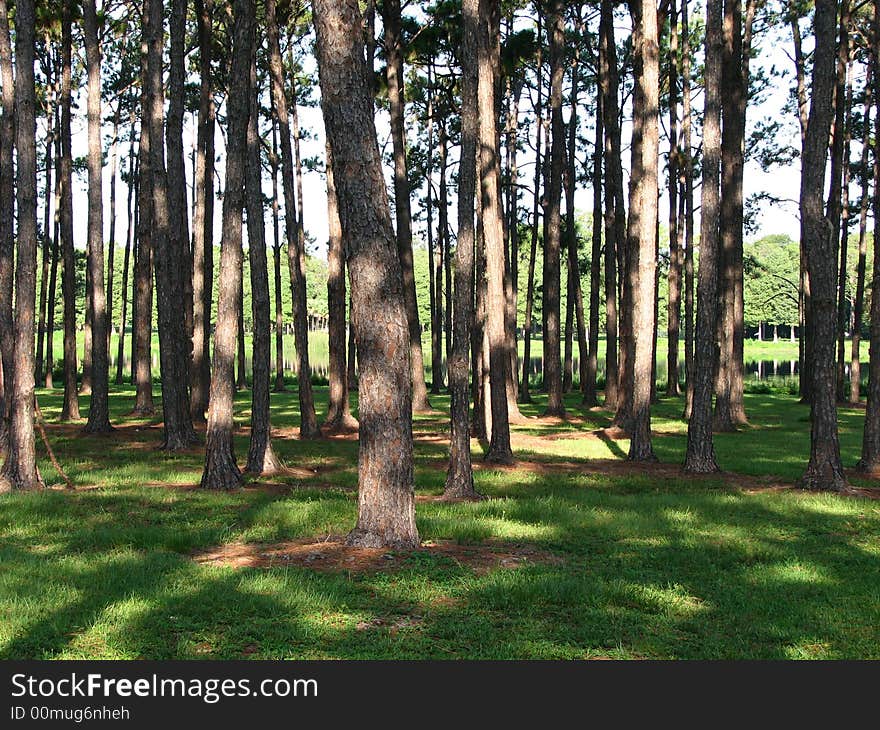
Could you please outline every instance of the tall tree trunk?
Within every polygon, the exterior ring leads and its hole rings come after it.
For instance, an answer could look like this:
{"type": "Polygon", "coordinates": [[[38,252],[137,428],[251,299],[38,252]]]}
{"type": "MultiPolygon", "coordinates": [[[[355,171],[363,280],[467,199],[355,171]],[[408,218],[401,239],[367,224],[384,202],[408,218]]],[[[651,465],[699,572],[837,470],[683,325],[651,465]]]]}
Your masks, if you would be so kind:
{"type": "Polygon", "coordinates": [[[397,252],[380,160],[362,34],[358,31],[362,20],[356,0],[317,0],[313,3],[323,115],[332,153],[342,231],[350,276],[354,328],[358,345],[360,426],[358,521],[346,542],[353,546],[411,548],[419,546],[414,507],[411,378],[408,356],[409,340],[403,276],[397,252]]]}
{"type": "Polygon", "coordinates": [[[412,398],[414,412],[430,411],[431,406],[428,400],[425,382],[421,340],[421,326],[419,320],[413,265],[410,196],[410,188],[407,175],[406,142],[404,112],[404,67],[401,26],[401,11],[400,0],[386,0],[381,5],[384,28],[384,46],[387,62],[386,71],[391,117],[391,126],[394,162],[394,184],[397,245],[403,271],[405,296],[410,336],[410,360],[412,372],[412,398]]]}
{"type": "Polygon", "coordinates": [[[481,214],[483,238],[486,261],[486,331],[489,349],[489,372],[491,411],[491,435],[486,460],[498,463],[511,463],[513,459],[510,441],[507,401],[507,371],[509,356],[506,346],[505,325],[506,299],[504,284],[505,259],[502,210],[499,195],[498,161],[500,152],[497,142],[496,127],[495,80],[493,70],[493,51],[499,31],[500,7],[495,0],[481,0],[479,7],[479,22],[477,51],[478,73],[479,141],[479,162],[481,214]]]}
{"type": "MultiPolygon", "coordinates": [[[[640,207],[637,214],[638,247],[629,252],[636,260],[632,261],[630,270],[638,274],[632,278],[632,310],[633,364],[632,425],[629,459],[639,461],[656,461],[652,448],[650,412],[651,401],[655,323],[655,301],[657,254],[659,107],[659,30],[656,4],[651,0],[641,3],[639,45],[640,71],[635,80],[640,89],[643,103],[638,111],[642,116],[640,145],[641,161],[637,168],[640,177],[637,198],[640,207]]],[[[631,214],[635,208],[631,200],[630,208],[631,214]]]]}
{"type": "Polygon", "coordinates": [[[560,270],[561,224],[560,210],[565,149],[565,141],[562,114],[562,85],[564,69],[564,4],[559,0],[550,0],[547,17],[550,45],[550,67],[551,71],[550,98],[551,131],[550,172],[543,264],[543,301],[542,305],[544,380],[548,395],[548,402],[545,415],[562,417],[566,414],[563,401],[560,355],[560,270]]]}
{"type": "Polygon", "coordinates": [[[111,334],[113,330],[113,292],[114,266],[116,242],[116,225],[117,221],[116,206],[117,173],[118,165],[119,123],[121,100],[117,100],[117,106],[114,117],[110,154],[110,228],[108,246],[106,286],[106,296],[107,308],[106,345],[108,353],[108,364],[109,360],[111,334]]]}
{"type": "Polygon", "coordinates": [[[243,276],[240,283],[239,300],[240,304],[238,314],[238,330],[236,360],[236,372],[235,381],[237,390],[247,390],[248,386],[246,367],[246,347],[245,342],[247,331],[246,333],[244,314],[244,299],[243,276]]]}
{"type": "MultiPolygon", "coordinates": [[[[867,403],[862,444],[861,457],[857,466],[862,471],[876,473],[880,468],[880,296],[872,295],[870,313],[870,352],[867,403]]],[[[877,106],[874,119],[874,140],[880,139],[880,52],[875,47],[870,59],[873,69],[873,85],[872,92],[877,106]]],[[[877,193],[880,188],[880,156],[875,149],[873,163],[873,173],[874,191],[872,210],[874,225],[873,237],[875,242],[880,240],[880,197],[877,193]]],[[[880,248],[875,243],[872,276],[872,290],[880,293],[880,248]]],[[[875,38],[880,37],[880,4],[875,3],[872,24],[872,30],[875,38]]]]}
{"type": "Polygon", "coordinates": [[[250,73],[250,107],[246,133],[247,154],[245,183],[253,326],[252,353],[252,399],[250,440],[246,471],[255,475],[269,475],[277,472],[284,466],[273,451],[271,437],[270,392],[271,345],[270,306],[262,188],[261,143],[258,129],[259,117],[259,90],[257,81],[256,56],[255,50],[251,56],[250,73]]]}
{"type": "Polygon", "coordinates": [[[601,4],[599,62],[599,83],[602,100],[602,112],[605,141],[603,153],[605,166],[605,282],[606,304],[606,366],[605,409],[616,411],[619,405],[618,316],[618,273],[623,277],[624,271],[618,272],[619,251],[625,244],[626,216],[623,201],[623,185],[619,122],[617,57],[613,23],[613,3],[609,0],[603,0],[601,4]]]}
{"type": "Polygon", "coordinates": [[[455,304],[453,312],[453,349],[447,363],[451,398],[451,416],[450,459],[443,496],[448,499],[480,497],[474,486],[471,458],[469,414],[469,351],[474,314],[474,286],[475,282],[474,259],[475,238],[474,221],[474,202],[476,186],[476,160],[479,125],[477,55],[479,16],[479,0],[462,0],[462,43],[459,51],[462,70],[461,81],[461,151],[457,210],[458,222],[458,240],[455,252],[455,304]]]}
{"type": "Polygon", "coordinates": [[[685,470],[694,473],[709,473],[718,471],[714,448],[712,422],[712,406],[714,363],[716,359],[716,324],[718,316],[718,262],[720,250],[720,222],[721,108],[722,60],[723,47],[722,26],[723,0],[707,0],[706,29],[705,103],[703,133],[700,248],[698,282],[698,303],[694,357],[692,409],[689,420],[685,470]]]}
{"type": "MultiPolygon", "coordinates": [[[[36,462],[34,434],[35,397],[34,360],[37,228],[35,79],[34,74],[35,11],[33,0],[18,0],[16,7],[15,89],[16,143],[17,250],[15,280],[13,375],[9,397],[11,401],[7,455],[0,474],[0,492],[38,488],[43,486],[36,462]]],[[[6,7],[0,7],[0,13],[6,18],[6,7]]]]}
{"type": "MultiPolygon", "coordinates": [[[[444,296],[445,300],[444,315],[445,350],[447,362],[447,379],[449,366],[448,362],[452,355],[453,310],[452,303],[452,271],[450,241],[450,234],[448,222],[448,196],[447,177],[448,155],[448,139],[445,121],[441,127],[440,166],[440,187],[439,218],[444,274],[444,296]]],[[[516,371],[513,376],[516,380],[516,371]]]]}
{"type": "Polygon", "coordinates": [[[833,115],[832,98],[835,81],[834,66],[836,3],[829,0],[817,0],[814,23],[815,45],[810,110],[804,144],[800,196],[801,239],[804,246],[811,290],[810,327],[813,339],[811,418],[811,456],[800,484],[803,488],[841,491],[847,488],[840,456],[837,420],[834,347],[836,322],[835,297],[837,254],[837,240],[830,221],[823,211],[823,192],[828,144],[833,115]]]}
{"type": "Polygon", "coordinates": [[[14,231],[15,221],[14,158],[15,130],[15,96],[13,61],[6,0],[0,0],[0,82],[2,86],[2,115],[0,119],[0,364],[2,368],[2,387],[0,391],[0,452],[6,448],[10,413],[12,403],[14,356],[13,311],[13,295],[15,244],[14,231]]]}
{"type": "MultiPolygon", "coordinates": [[[[234,0],[234,14],[232,30],[233,46],[229,80],[226,181],[223,199],[223,216],[217,321],[214,336],[213,368],[210,384],[210,400],[206,436],[206,459],[200,487],[211,489],[231,489],[241,486],[242,478],[235,458],[233,438],[234,380],[234,366],[239,314],[243,256],[241,241],[247,147],[246,140],[251,96],[249,71],[254,40],[254,0],[234,0]]],[[[274,19],[266,18],[270,28],[274,19]]]]}
{"type": "Polygon", "coordinates": [[[122,385],[124,381],[123,376],[123,370],[125,339],[125,330],[127,318],[128,290],[131,253],[133,233],[132,216],[133,212],[132,207],[136,175],[134,167],[134,146],[132,142],[129,147],[128,168],[128,175],[127,226],[124,255],[121,297],[121,305],[115,381],[116,385],[122,385]]]}
{"type": "Polygon", "coordinates": [[[682,42],[682,136],[683,156],[679,183],[680,191],[680,209],[683,213],[684,225],[679,227],[680,236],[683,236],[684,268],[684,306],[685,310],[684,327],[686,398],[684,413],[685,419],[690,418],[693,399],[694,329],[694,291],[693,226],[694,222],[693,197],[693,175],[691,137],[691,68],[688,7],[689,0],[682,0],[681,10],[682,42]]]}
{"type": "Polygon", "coordinates": [[[310,374],[308,347],[308,328],[304,271],[302,261],[304,254],[301,250],[294,184],[294,164],[288,108],[283,78],[284,74],[279,42],[274,0],[267,0],[266,6],[269,64],[275,111],[281,144],[282,168],[282,183],[285,207],[285,227],[288,244],[288,265],[292,295],[295,346],[298,364],[298,394],[301,418],[300,433],[301,438],[312,438],[320,434],[315,413],[310,374]]]}
{"type": "Polygon", "coordinates": [[[215,123],[211,81],[213,0],[194,0],[198,28],[200,82],[197,139],[196,166],[194,181],[195,197],[192,252],[193,268],[193,320],[192,361],[189,376],[191,392],[191,413],[194,420],[203,422],[207,408],[210,383],[210,330],[213,278],[214,145],[215,123]]]}
{"type": "Polygon", "coordinates": [[[859,250],[856,291],[853,306],[853,328],[851,348],[850,383],[850,402],[857,403],[860,399],[861,375],[860,348],[863,314],[867,248],[867,217],[871,174],[868,161],[868,155],[870,144],[872,98],[873,86],[873,60],[869,60],[866,79],[865,98],[864,126],[860,167],[862,188],[860,202],[859,233],[859,250]]]}
{"type": "Polygon", "coordinates": [[[61,205],[60,228],[63,266],[62,279],[62,288],[64,303],[63,319],[64,335],[63,345],[64,369],[64,392],[61,421],[79,420],[80,416],[77,381],[76,312],[76,277],[73,232],[71,105],[72,33],[72,0],[65,0],[62,12],[62,75],[61,98],[61,141],[62,145],[61,168],[61,205]]]}
{"type": "Polygon", "coordinates": [[[284,322],[283,316],[281,263],[281,251],[283,246],[280,231],[280,223],[278,189],[279,165],[276,115],[274,111],[274,100],[270,93],[272,141],[272,151],[270,161],[272,173],[272,208],[273,230],[273,261],[275,320],[275,382],[273,388],[274,392],[282,392],[286,391],[284,380],[283,337],[284,322]]]}
{"type": "Polygon", "coordinates": [[[53,125],[54,116],[52,108],[54,101],[51,80],[49,80],[50,91],[46,117],[47,123],[47,131],[45,151],[45,180],[44,195],[45,199],[43,232],[42,239],[40,289],[39,294],[38,313],[36,363],[35,378],[36,382],[42,381],[44,374],[44,347],[46,336],[46,313],[52,240],[50,232],[52,185],[52,159],[53,155],[55,130],[53,125]]]}
{"type": "Polygon", "coordinates": [[[104,253],[102,187],[101,88],[101,54],[99,46],[96,0],[83,0],[84,30],[88,76],[88,236],[88,267],[91,274],[90,288],[88,293],[92,311],[92,386],[89,413],[84,433],[107,433],[112,429],[109,420],[109,369],[107,324],[108,320],[106,293],[104,281],[104,253]]]}
{"type": "Polygon", "coordinates": [[[185,318],[180,315],[185,312],[181,265],[188,238],[185,231],[178,230],[179,221],[173,218],[175,207],[171,204],[174,194],[169,195],[168,174],[165,164],[164,109],[164,93],[162,73],[163,33],[163,4],[153,0],[145,0],[145,18],[149,18],[148,70],[147,79],[151,89],[150,104],[146,115],[150,123],[150,163],[152,182],[152,231],[156,279],[163,418],[163,449],[171,451],[187,448],[197,441],[193,427],[187,386],[189,361],[185,318]]]}
{"type": "Polygon", "coordinates": [[[589,321],[588,334],[588,352],[584,378],[582,383],[583,405],[593,406],[598,405],[597,384],[601,273],[602,241],[602,232],[604,223],[602,190],[603,180],[603,159],[605,132],[603,121],[603,100],[601,92],[597,87],[596,101],[595,142],[593,154],[592,184],[593,190],[593,211],[591,247],[589,321]]]}
{"type": "MultiPolygon", "coordinates": [[[[508,117],[506,135],[508,177],[507,194],[506,226],[508,233],[508,250],[505,263],[505,291],[506,297],[505,326],[508,366],[506,371],[507,385],[508,418],[511,423],[524,422],[525,420],[518,407],[519,369],[517,327],[519,260],[520,243],[518,205],[518,168],[517,161],[519,106],[522,87],[522,83],[508,77],[505,84],[508,90],[507,111],[508,117]]],[[[508,20],[508,28],[512,21],[508,20]]]]}
{"type": "Polygon", "coordinates": [[[434,202],[433,197],[434,122],[433,83],[430,65],[428,69],[427,110],[427,156],[426,229],[428,248],[429,288],[430,310],[432,376],[431,394],[439,394],[443,385],[442,358],[442,248],[438,239],[436,248],[434,240],[433,217],[434,202]]]}
{"type": "Polygon", "coordinates": [[[328,294],[329,394],[328,413],[323,425],[324,430],[330,433],[357,430],[358,422],[350,413],[347,364],[346,359],[346,306],[345,255],[335,182],[333,176],[332,153],[328,142],[326,146],[327,162],[327,187],[329,243],[328,248],[328,275],[327,288],[328,294]]]}
{"type": "Polygon", "coordinates": [[[678,12],[676,0],[671,0],[670,12],[669,67],[668,71],[669,85],[669,134],[670,146],[668,180],[669,214],[668,218],[670,255],[668,278],[667,341],[667,384],[666,393],[668,397],[676,397],[680,394],[679,379],[679,347],[681,300],[682,256],[679,233],[678,200],[680,154],[680,141],[678,137],[678,92],[679,76],[678,67],[679,59],[678,12]]]}
{"type": "Polygon", "coordinates": [[[851,136],[852,84],[850,76],[850,64],[849,59],[845,70],[847,74],[844,131],[844,140],[841,200],[841,216],[839,232],[840,261],[838,283],[837,380],[838,398],[839,402],[846,402],[845,341],[847,323],[846,300],[847,287],[849,220],[850,216],[849,203],[851,136]]]}
{"type": "MultiPolygon", "coordinates": [[[[47,307],[47,333],[45,363],[45,375],[44,386],[49,389],[54,389],[53,377],[54,361],[54,339],[57,283],[58,266],[60,254],[60,197],[61,141],[60,134],[56,133],[54,142],[55,148],[55,168],[53,229],[51,265],[47,307]]],[[[55,128],[60,130],[60,113],[56,105],[55,114],[55,128]]],[[[0,420],[2,420],[2,405],[0,405],[0,420]]]]}

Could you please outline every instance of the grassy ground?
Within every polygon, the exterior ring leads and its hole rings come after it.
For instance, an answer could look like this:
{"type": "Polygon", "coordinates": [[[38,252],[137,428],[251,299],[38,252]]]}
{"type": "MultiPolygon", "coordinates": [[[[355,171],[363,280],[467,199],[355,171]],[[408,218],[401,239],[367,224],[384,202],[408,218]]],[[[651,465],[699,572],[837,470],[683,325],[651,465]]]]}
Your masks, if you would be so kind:
{"type": "MultiPolygon", "coordinates": [[[[508,470],[479,467],[475,483],[491,499],[478,503],[445,504],[430,498],[443,492],[447,397],[432,398],[441,413],[416,419],[417,522],[423,540],[464,546],[517,545],[545,557],[481,571],[429,549],[396,558],[394,570],[321,572],[302,565],[244,568],[195,562],[193,553],[207,548],[343,534],[355,524],[356,440],[302,442],[292,437],[298,416],[295,393],[273,394],[275,446],[293,472],[227,495],[195,491],[203,458],[200,450],[169,456],[155,450],[162,432],[155,421],[128,419],[133,392],[114,390],[111,400],[116,433],[107,437],[84,437],[77,426],[57,425],[60,391],[38,393],[54,446],[77,489],[0,497],[0,658],[747,658],[880,658],[880,500],[809,494],[790,489],[808,456],[808,411],[790,396],[747,395],[750,428],[716,437],[723,475],[710,479],[686,479],[678,469],[686,441],[680,401],[662,400],[655,409],[655,448],[663,464],[637,469],[622,461],[629,445],[609,431],[607,412],[578,410],[572,395],[568,423],[535,419],[513,429],[519,466],[508,470]]],[[[863,411],[841,411],[841,444],[846,464],[856,462],[863,411]]],[[[248,393],[237,399],[239,423],[248,422],[248,393]]],[[[246,454],[247,436],[243,429],[235,442],[240,458],[246,454]]],[[[48,482],[58,481],[50,466],[40,461],[48,482]]],[[[523,409],[528,416],[539,416],[541,403],[523,409]]],[[[319,409],[326,407],[326,389],[318,388],[319,409]]]]}

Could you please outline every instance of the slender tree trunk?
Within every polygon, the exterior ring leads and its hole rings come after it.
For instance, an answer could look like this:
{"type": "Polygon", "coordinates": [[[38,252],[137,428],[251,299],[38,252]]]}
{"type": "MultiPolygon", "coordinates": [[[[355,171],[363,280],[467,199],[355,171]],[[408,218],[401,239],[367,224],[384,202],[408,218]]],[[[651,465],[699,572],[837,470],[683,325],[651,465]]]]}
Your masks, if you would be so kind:
{"type": "MultiPolygon", "coordinates": [[[[16,143],[17,252],[15,278],[14,339],[12,386],[8,396],[11,400],[7,455],[0,474],[0,492],[39,488],[43,486],[36,462],[34,432],[34,364],[35,311],[36,299],[37,199],[35,86],[34,71],[35,9],[33,0],[18,0],[16,7],[15,89],[16,143]]],[[[5,6],[0,8],[3,18],[7,18],[5,6]]]]}
{"type": "Polygon", "coordinates": [[[13,327],[13,295],[15,244],[14,232],[15,220],[14,160],[15,130],[15,94],[12,50],[8,19],[7,0],[0,0],[0,82],[2,86],[2,115],[0,119],[0,364],[2,368],[2,387],[0,391],[0,452],[6,449],[11,408],[12,404],[15,343],[13,327]]]}
{"type": "Polygon", "coordinates": [[[276,393],[286,391],[284,380],[283,339],[283,315],[282,292],[281,259],[282,241],[280,231],[280,209],[278,195],[279,159],[278,155],[277,124],[273,98],[270,93],[270,100],[272,123],[272,152],[270,160],[272,173],[272,207],[273,229],[273,263],[274,285],[275,323],[275,365],[276,373],[273,389],[276,393]]]}
{"type": "Polygon", "coordinates": [[[193,220],[192,267],[193,313],[192,361],[189,374],[192,419],[204,422],[207,408],[211,369],[210,358],[210,330],[213,280],[214,143],[215,125],[211,78],[213,0],[194,0],[198,27],[200,83],[198,118],[196,164],[194,183],[195,202],[193,220]]]}
{"type": "Polygon", "coordinates": [[[123,368],[125,340],[125,330],[127,318],[128,289],[133,230],[132,221],[132,204],[135,185],[134,181],[137,174],[134,169],[134,156],[133,151],[134,147],[133,143],[129,146],[128,169],[128,189],[127,216],[128,220],[125,244],[121,296],[121,305],[115,381],[116,385],[122,385],[124,381],[123,376],[123,368]]]}
{"type": "Polygon", "coordinates": [[[410,188],[407,176],[406,143],[404,113],[404,66],[402,40],[400,0],[386,0],[382,5],[383,22],[385,30],[384,47],[387,60],[387,81],[391,115],[391,125],[394,161],[394,186],[397,242],[404,278],[404,287],[410,336],[410,360],[412,372],[413,406],[414,412],[422,412],[431,410],[425,383],[421,339],[421,326],[419,320],[413,265],[410,196],[410,188]]]}
{"type": "Polygon", "coordinates": [[[76,311],[76,277],[73,232],[71,106],[72,0],[65,0],[62,13],[62,70],[61,105],[61,140],[62,146],[61,169],[61,205],[60,228],[63,266],[62,285],[64,304],[63,320],[64,334],[64,394],[61,417],[62,421],[80,420],[77,381],[76,311]]]}
{"type": "Polygon", "coordinates": [[[506,298],[505,325],[508,365],[506,372],[507,384],[508,417],[509,423],[522,423],[526,420],[519,410],[518,400],[519,382],[519,368],[517,326],[519,261],[520,243],[518,205],[518,170],[517,159],[519,107],[522,86],[521,82],[508,78],[506,83],[508,91],[507,109],[508,117],[506,136],[508,176],[506,226],[508,233],[508,250],[505,263],[505,290],[506,298]]]}
{"type": "Polygon", "coordinates": [[[246,472],[256,475],[275,474],[284,466],[273,451],[271,437],[270,396],[271,343],[270,308],[262,187],[261,142],[258,129],[259,115],[259,90],[257,80],[256,53],[252,52],[250,71],[250,107],[247,125],[247,154],[245,183],[253,326],[252,355],[252,399],[250,440],[246,472]]]}
{"type": "Polygon", "coordinates": [[[106,288],[107,311],[106,342],[109,360],[111,333],[113,329],[113,288],[116,239],[116,223],[117,219],[116,210],[117,171],[118,167],[119,121],[121,102],[117,100],[117,107],[114,117],[110,155],[111,159],[110,170],[110,229],[108,245],[106,288]]]}
{"type": "MultiPolygon", "coordinates": [[[[639,111],[642,115],[639,173],[641,177],[638,198],[640,208],[637,215],[638,249],[631,252],[638,259],[632,262],[631,271],[639,273],[632,280],[633,373],[632,426],[629,459],[639,461],[656,461],[651,444],[650,406],[651,402],[654,338],[656,332],[655,307],[657,252],[658,168],[659,120],[659,30],[656,4],[651,0],[641,3],[639,50],[641,68],[635,82],[640,86],[643,103],[639,111]]],[[[631,216],[634,207],[631,201],[631,216]]]]}
{"type": "Polygon", "coordinates": [[[355,0],[317,0],[313,3],[323,114],[332,152],[342,231],[350,276],[354,328],[358,344],[360,427],[358,522],[346,541],[353,546],[411,548],[420,545],[414,511],[411,375],[408,360],[409,339],[402,267],[397,253],[377,141],[363,40],[359,30],[362,19],[355,0]]]}
{"type": "Polygon", "coordinates": [[[679,227],[679,232],[683,237],[684,265],[684,291],[685,319],[684,323],[686,398],[684,413],[686,419],[690,418],[693,404],[694,352],[694,261],[693,256],[694,234],[693,177],[691,135],[691,68],[688,9],[689,0],[682,0],[681,12],[682,40],[682,126],[683,160],[680,175],[680,207],[683,211],[684,225],[679,227]]]}
{"type": "Polygon", "coordinates": [[[861,332],[863,316],[867,245],[867,220],[870,180],[870,170],[868,162],[868,153],[870,144],[872,95],[873,87],[873,62],[869,59],[865,93],[864,129],[862,143],[862,152],[860,165],[862,189],[860,201],[859,234],[859,250],[856,291],[853,306],[853,323],[850,375],[850,403],[857,403],[860,399],[861,375],[860,352],[861,332]]]}
{"type": "Polygon", "coordinates": [[[619,249],[625,245],[626,216],[623,204],[623,186],[619,123],[617,58],[613,22],[613,3],[609,0],[603,0],[601,4],[599,62],[599,85],[602,98],[602,115],[605,140],[603,153],[605,166],[605,283],[606,305],[606,366],[605,409],[616,411],[619,405],[618,318],[618,271],[619,249]]]}
{"type": "Polygon", "coordinates": [[[327,187],[329,240],[328,251],[328,292],[329,388],[328,413],[323,425],[324,430],[330,433],[357,430],[358,422],[350,412],[346,355],[346,306],[345,255],[336,189],[333,176],[332,153],[328,142],[326,146],[327,162],[327,187]]]}
{"type": "Polygon", "coordinates": [[[448,137],[445,122],[441,125],[440,170],[440,190],[439,213],[444,275],[444,295],[445,299],[444,316],[445,349],[447,364],[447,377],[448,379],[449,360],[452,355],[453,346],[452,341],[453,324],[452,299],[452,270],[450,244],[450,234],[448,222],[448,199],[447,176],[448,154],[448,137]]]}
{"type": "MultiPolygon", "coordinates": [[[[239,313],[243,256],[241,241],[247,149],[246,139],[251,95],[249,70],[254,39],[254,0],[233,0],[234,17],[232,28],[233,45],[229,81],[226,181],[223,199],[223,216],[217,321],[214,336],[214,352],[206,440],[206,459],[200,487],[211,489],[231,489],[241,486],[242,477],[237,464],[233,445],[234,365],[239,313]]],[[[273,21],[267,18],[270,28],[273,21]]]]}
{"type": "Polygon", "coordinates": [[[439,239],[435,248],[433,221],[434,202],[433,198],[434,118],[432,69],[428,67],[427,128],[427,160],[426,229],[428,248],[429,288],[430,310],[432,375],[431,394],[439,394],[443,385],[442,358],[442,250],[439,239]]]}
{"type": "Polygon", "coordinates": [[[83,432],[90,433],[107,433],[112,429],[109,420],[109,369],[107,324],[108,318],[104,276],[103,209],[102,200],[101,82],[101,53],[99,47],[97,13],[95,0],[84,0],[83,9],[88,78],[88,266],[91,276],[89,295],[92,312],[92,386],[88,420],[83,432]]]}
{"type": "Polygon", "coordinates": [[[605,132],[603,120],[603,100],[601,92],[597,87],[596,101],[597,105],[595,127],[595,139],[592,174],[593,210],[591,250],[589,316],[588,339],[588,353],[584,379],[582,383],[583,405],[594,406],[598,404],[597,385],[601,274],[602,240],[602,232],[604,223],[602,190],[603,180],[603,159],[605,132]]]}
{"type": "MultiPolygon", "coordinates": [[[[60,254],[60,228],[61,144],[60,134],[56,133],[54,142],[55,152],[54,215],[52,247],[52,255],[47,307],[47,334],[45,364],[45,379],[44,384],[46,388],[53,389],[54,349],[54,338],[57,282],[58,266],[60,254]]],[[[60,130],[60,113],[56,105],[55,114],[55,128],[60,130]]],[[[0,420],[2,420],[2,405],[0,405],[0,420]]]]}
{"type": "Polygon", "coordinates": [[[693,403],[689,421],[685,470],[692,473],[709,473],[718,471],[713,442],[712,407],[714,364],[716,357],[716,323],[718,316],[718,261],[720,257],[720,216],[721,116],[722,56],[723,48],[722,26],[723,6],[722,0],[708,0],[706,19],[705,109],[704,113],[703,136],[700,249],[698,291],[698,304],[693,376],[693,403]]]}
{"type": "Polygon", "coordinates": [[[667,341],[667,384],[666,393],[668,397],[676,397],[680,394],[679,379],[679,347],[681,300],[682,254],[679,235],[678,198],[680,153],[678,133],[678,86],[679,82],[678,13],[676,0],[670,0],[670,15],[669,66],[668,72],[669,84],[669,134],[670,146],[668,180],[669,214],[668,218],[670,254],[668,278],[667,341]]]}
{"type": "Polygon", "coordinates": [[[243,276],[240,283],[239,300],[240,304],[238,314],[238,331],[236,357],[236,389],[240,391],[247,390],[248,386],[246,367],[247,366],[245,341],[247,332],[246,331],[244,316],[244,287],[243,276]]]}
{"type": "Polygon", "coordinates": [[[38,314],[36,363],[35,378],[36,382],[42,381],[44,374],[44,346],[46,335],[46,312],[51,252],[51,239],[50,230],[52,185],[52,160],[55,131],[53,125],[54,115],[52,110],[53,100],[51,94],[47,106],[47,132],[45,152],[45,182],[44,193],[45,199],[43,232],[41,250],[41,269],[38,314]]]}
{"type": "Polygon", "coordinates": [[[837,239],[830,220],[824,213],[822,200],[830,129],[833,117],[832,96],[835,82],[834,47],[836,3],[829,0],[817,0],[814,24],[816,43],[812,81],[810,112],[804,142],[800,197],[801,239],[805,251],[812,298],[809,314],[813,344],[811,418],[811,456],[800,484],[803,488],[840,491],[847,488],[840,456],[837,420],[834,347],[836,322],[835,297],[837,254],[837,239]]]}

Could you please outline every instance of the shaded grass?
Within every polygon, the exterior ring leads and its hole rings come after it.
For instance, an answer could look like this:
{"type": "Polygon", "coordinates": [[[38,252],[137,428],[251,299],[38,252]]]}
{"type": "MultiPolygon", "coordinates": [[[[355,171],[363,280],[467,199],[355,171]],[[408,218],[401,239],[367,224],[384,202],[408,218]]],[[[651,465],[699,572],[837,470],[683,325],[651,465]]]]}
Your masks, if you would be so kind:
{"type": "MultiPolygon", "coordinates": [[[[295,472],[234,493],[203,493],[196,489],[203,460],[201,449],[168,456],[156,450],[162,431],[157,419],[128,419],[134,391],[122,387],[111,394],[112,420],[119,428],[109,437],[84,437],[76,426],[59,426],[60,391],[39,393],[53,444],[78,489],[6,496],[0,499],[0,657],[7,658],[720,658],[880,658],[880,501],[786,491],[741,492],[721,479],[692,480],[668,468],[660,474],[587,469],[595,459],[621,459],[629,443],[608,436],[609,413],[579,410],[575,394],[568,397],[569,421],[535,420],[513,428],[516,454],[547,469],[477,469],[476,487],[492,499],[478,503],[419,502],[416,515],[422,539],[474,543],[492,539],[532,544],[561,560],[480,574],[451,561],[416,555],[395,573],[319,573],[290,565],[258,570],[202,565],[190,559],[193,551],[228,542],[269,542],[347,532],[356,518],[357,441],[275,438],[275,448],[295,472]]],[[[724,470],[789,483],[799,476],[809,450],[808,408],[782,395],[748,395],[749,428],[716,437],[719,460],[724,470]]],[[[417,493],[439,495],[444,482],[448,396],[432,396],[439,413],[415,418],[417,493]]],[[[655,449],[663,462],[681,462],[686,436],[680,400],[661,400],[654,408],[655,449]]],[[[841,410],[841,447],[847,464],[857,459],[863,411],[841,410]]],[[[273,394],[273,425],[286,435],[299,424],[296,393],[273,394]]],[[[236,423],[247,425],[250,394],[236,395],[236,423]]],[[[247,452],[245,428],[235,438],[240,458],[247,452]]],[[[543,401],[522,407],[527,416],[540,416],[543,401]]],[[[316,388],[319,412],[326,408],[326,388],[316,388]]],[[[40,461],[48,480],[55,479],[49,466],[40,461]]]]}

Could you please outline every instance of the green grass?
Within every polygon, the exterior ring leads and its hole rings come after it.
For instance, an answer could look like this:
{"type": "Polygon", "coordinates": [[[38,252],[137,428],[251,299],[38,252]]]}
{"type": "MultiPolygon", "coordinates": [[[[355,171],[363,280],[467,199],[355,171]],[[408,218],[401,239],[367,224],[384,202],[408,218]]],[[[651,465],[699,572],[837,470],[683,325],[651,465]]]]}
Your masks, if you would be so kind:
{"type": "MultiPolygon", "coordinates": [[[[419,502],[416,513],[422,540],[448,539],[468,544],[499,540],[531,545],[556,557],[555,561],[478,573],[451,560],[417,553],[399,571],[323,574],[306,568],[236,569],[193,562],[192,551],[229,542],[266,542],[347,532],[356,519],[356,442],[274,439],[277,452],[304,476],[273,478],[291,488],[215,494],[180,487],[198,482],[203,457],[199,449],[171,457],[155,450],[162,433],[155,421],[128,419],[134,392],[115,388],[110,401],[117,434],[92,438],[56,424],[61,392],[38,392],[54,447],[78,489],[0,496],[0,658],[851,658],[880,656],[880,501],[782,490],[739,490],[736,477],[690,480],[669,467],[641,472],[595,468],[597,459],[621,459],[629,445],[585,433],[608,424],[607,412],[578,412],[574,395],[567,402],[577,419],[557,424],[534,421],[513,429],[518,458],[538,464],[510,471],[479,469],[476,487],[491,498],[480,503],[419,502]]],[[[747,395],[750,427],[715,439],[722,469],[743,474],[741,486],[794,481],[802,469],[809,451],[807,408],[783,395],[747,395]]],[[[664,463],[682,462],[686,431],[679,400],[663,400],[654,408],[655,450],[664,463]]],[[[445,443],[424,439],[416,444],[417,493],[439,495],[444,480],[445,443]]],[[[857,460],[863,411],[841,411],[841,448],[847,465],[857,460]]],[[[299,423],[294,392],[272,395],[274,426],[287,430],[299,423]]],[[[431,399],[441,414],[416,418],[415,433],[444,429],[448,397],[431,399]]],[[[250,394],[240,393],[236,402],[238,423],[247,423],[250,394]]],[[[50,483],[58,480],[38,446],[43,472],[50,483]]],[[[248,440],[236,437],[237,454],[243,459],[248,440]]],[[[326,408],[326,388],[317,388],[319,410],[326,408]]],[[[538,416],[541,399],[523,412],[538,416]]]]}

